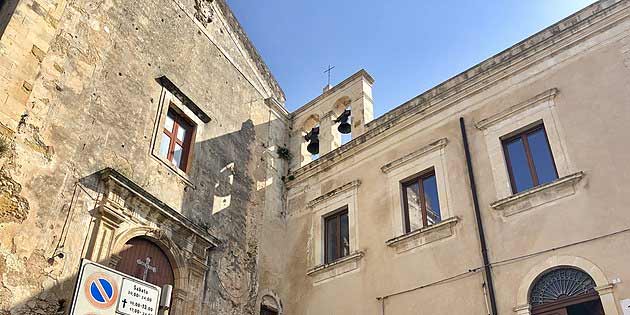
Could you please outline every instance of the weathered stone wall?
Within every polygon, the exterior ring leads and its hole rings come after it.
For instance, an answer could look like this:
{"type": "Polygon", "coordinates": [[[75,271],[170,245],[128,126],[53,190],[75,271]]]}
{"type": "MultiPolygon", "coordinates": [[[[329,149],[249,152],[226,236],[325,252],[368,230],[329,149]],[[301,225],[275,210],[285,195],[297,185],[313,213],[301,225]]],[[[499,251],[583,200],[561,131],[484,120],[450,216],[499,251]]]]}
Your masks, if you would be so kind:
{"type": "Polygon", "coordinates": [[[218,238],[222,245],[208,254],[210,270],[205,276],[204,293],[191,313],[249,314],[253,312],[261,285],[259,281],[259,241],[264,220],[273,222],[282,212],[282,177],[286,163],[275,154],[277,146],[285,146],[286,112],[269,99],[283,100],[283,95],[269,73],[260,73],[259,57],[254,51],[237,47],[250,45],[232,24],[224,23],[227,7],[207,2],[215,11],[215,19],[203,23],[196,18],[194,4],[169,0],[117,1],[29,1],[20,2],[0,41],[0,130],[2,137],[0,166],[0,314],[51,314],[66,309],[78,264],[91,237],[92,213],[100,197],[99,183],[93,174],[107,167],[114,168],[218,238]],[[196,136],[192,166],[184,180],[149,154],[162,87],[154,79],[166,75],[212,119],[196,136]],[[214,196],[231,196],[230,204],[213,214],[214,196]],[[233,184],[225,186],[225,168],[232,164],[233,184]]]}
{"type": "Polygon", "coordinates": [[[630,221],[627,216],[628,174],[625,165],[629,151],[624,144],[629,119],[630,81],[628,58],[630,31],[630,0],[598,2],[413,99],[368,124],[365,133],[339,148],[304,166],[292,168],[287,186],[287,270],[280,295],[285,296],[284,309],[288,314],[487,314],[489,307],[467,166],[459,120],[465,119],[497,301],[498,314],[529,314],[528,293],[533,280],[552,267],[571,266],[586,271],[596,281],[606,314],[622,314],[619,301],[630,297],[630,287],[613,279],[628,279],[630,275],[626,266],[630,221]],[[560,179],[548,187],[512,195],[500,139],[539,123],[544,122],[560,179]],[[432,168],[435,172],[443,223],[416,232],[404,234],[400,183],[432,168]],[[345,205],[349,208],[350,253],[358,253],[336,263],[323,265],[321,225],[324,216],[345,205]],[[338,193],[349,183],[359,183],[353,193],[338,193]]]}

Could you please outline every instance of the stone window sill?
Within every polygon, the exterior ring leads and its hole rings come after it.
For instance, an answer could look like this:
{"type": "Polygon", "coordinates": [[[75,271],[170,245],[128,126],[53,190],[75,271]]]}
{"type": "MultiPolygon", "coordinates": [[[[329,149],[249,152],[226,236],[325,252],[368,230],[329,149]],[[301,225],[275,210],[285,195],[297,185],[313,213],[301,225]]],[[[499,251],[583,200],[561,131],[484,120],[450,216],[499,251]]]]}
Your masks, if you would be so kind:
{"type": "Polygon", "coordinates": [[[550,183],[533,188],[510,196],[492,203],[490,206],[496,210],[501,211],[505,216],[509,216],[538,207],[542,205],[562,198],[570,196],[575,194],[576,190],[575,186],[586,175],[581,171],[576,173],[562,177],[550,183]]]}
{"type": "Polygon", "coordinates": [[[437,224],[422,228],[418,230],[394,238],[387,241],[386,245],[396,249],[397,253],[401,253],[419,247],[423,246],[428,244],[454,235],[454,226],[461,220],[457,217],[452,217],[437,224]]]}
{"type": "Polygon", "coordinates": [[[330,263],[317,266],[311,269],[307,273],[307,275],[312,277],[315,284],[326,280],[338,277],[344,274],[359,268],[359,261],[364,257],[364,252],[358,251],[340,259],[330,263]]]}
{"type": "Polygon", "coordinates": [[[189,177],[185,172],[178,168],[174,166],[171,162],[164,158],[154,153],[151,153],[151,157],[153,158],[159,162],[163,165],[172,173],[178,177],[185,184],[190,187],[194,189],[195,189],[195,185],[192,182],[189,177]]]}

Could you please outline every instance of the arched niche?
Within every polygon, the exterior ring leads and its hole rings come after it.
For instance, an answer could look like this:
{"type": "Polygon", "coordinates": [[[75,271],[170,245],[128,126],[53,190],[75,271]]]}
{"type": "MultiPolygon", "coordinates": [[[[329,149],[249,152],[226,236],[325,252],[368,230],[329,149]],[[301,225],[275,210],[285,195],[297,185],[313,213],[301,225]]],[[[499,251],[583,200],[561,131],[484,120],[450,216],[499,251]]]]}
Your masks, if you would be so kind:
{"type": "MultiPolygon", "coordinates": [[[[315,128],[320,126],[320,119],[319,115],[314,114],[305,119],[298,131],[297,137],[300,144],[300,165],[302,166],[307,164],[315,159],[320,155],[314,155],[308,152],[307,148],[310,142],[305,139],[305,136],[315,128]]],[[[320,129],[319,139],[321,140],[321,131],[320,129]]]]}
{"type": "Polygon", "coordinates": [[[334,118],[336,118],[345,110],[349,108],[351,108],[352,102],[350,97],[348,96],[342,96],[334,102],[333,106],[332,111],[334,115],[334,118]]]}
{"type": "Polygon", "coordinates": [[[284,314],[282,305],[281,300],[277,293],[270,290],[264,290],[259,296],[257,303],[259,307],[260,313],[262,314],[264,309],[271,310],[273,315],[273,313],[280,315],[284,314]]]}
{"type": "Polygon", "coordinates": [[[307,133],[311,131],[314,127],[318,126],[320,122],[320,118],[319,115],[313,114],[306,118],[302,124],[300,129],[303,134],[307,133]]]}
{"type": "Polygon", "coordinates": [[[331,150],[333,150],[344,144],[348,142],[352,139],[352,134],[342,134],[338,129],[340,123],[334,121],[337,119],[343,114],[345,110],[350,110],[351,114],[347,121],[352,127],[353,122],[353,118],[355,109],[352,108],[352,102],[350,96],[342,96],[334,102],[333,107],[331,111],[331,116],[332,121],[331,126],[331,139],[333,143],[331,146],[331,150]]]}

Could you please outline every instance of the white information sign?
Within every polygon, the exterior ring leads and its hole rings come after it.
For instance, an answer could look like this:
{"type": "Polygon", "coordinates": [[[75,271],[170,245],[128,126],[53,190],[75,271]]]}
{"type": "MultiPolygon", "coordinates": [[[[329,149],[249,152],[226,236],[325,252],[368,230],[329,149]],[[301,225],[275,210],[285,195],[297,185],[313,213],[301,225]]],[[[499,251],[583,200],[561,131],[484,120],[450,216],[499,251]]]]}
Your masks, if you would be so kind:
{"type": "Polygon", "coordinates": [[[156,313],[158,307],[160,292],[156,287],[147,286],[136,280],[123,279],[121,293],[119,300],[117,311],[121,314],[130,315],[152,315],[156,313]]]}
{"type": "Polygon", "coordinates": [[[113,315],[117,314],[132,315],[158,315],[161,288],[99,264],[86,260],[82,260],[71,307],[70,315],[113,315]]]}
{"type": "Polygon", "coordinates": [[[630,315],[630,299],[625,299],[620,301],[621,306],[624,315],[630,315]]]}

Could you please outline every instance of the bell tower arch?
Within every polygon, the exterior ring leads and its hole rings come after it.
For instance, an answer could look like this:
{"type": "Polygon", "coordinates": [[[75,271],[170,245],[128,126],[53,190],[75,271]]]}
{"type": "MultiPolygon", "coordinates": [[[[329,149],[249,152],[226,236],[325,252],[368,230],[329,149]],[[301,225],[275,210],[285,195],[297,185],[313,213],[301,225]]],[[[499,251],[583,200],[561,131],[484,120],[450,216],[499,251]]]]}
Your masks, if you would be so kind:
{"type": "Polygon", "coordinates": [[[294,156],[301,157],[293,160],[290,166],[295,169],[310,163],[312,159],[304,157],[309,153],[305,151],[310,141],[304,138],[304,132],[308,133],[311,129],[305,128],[314,117],[318,118],[319,126],[318,143],[319,155],[322,156],[340,147],[341,143],[341,137],[338,131],[342,116],[347,109],[349,128],[353,139],[357,138],[366,131],[366,126],[373,118],[372,86],[374,82],[373,78],[363,69],[333,87],[327,89],[320,95],[292,113],[292,128],[290,149],[294,156]]]}

